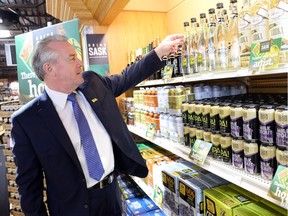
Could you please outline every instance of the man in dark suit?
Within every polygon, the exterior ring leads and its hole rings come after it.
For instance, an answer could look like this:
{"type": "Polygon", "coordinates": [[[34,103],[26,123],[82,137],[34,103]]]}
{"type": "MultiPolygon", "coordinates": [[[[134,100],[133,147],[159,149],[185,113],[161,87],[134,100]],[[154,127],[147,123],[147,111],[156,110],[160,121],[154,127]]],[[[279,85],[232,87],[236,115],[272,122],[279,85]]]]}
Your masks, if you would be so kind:
{"type": "MultiPolygon", "coordinates": [[[[38,43],[33,55],[32,64],[36,74],[45,84],[45,90],[40,96],[31,101],[12,115],[12,138],[14,143],[13,152],[17,170],[16,182],[19,188],[21,207],[25,215],[34,216],[47,215],[46,205],[43,201],[44,175],[46,180],[47,202],[49,212],[51,216],[84,216],[107,215],[121,215],[121,202],[119,190],[115,176],[123,173],[145,178],[148,172],[145,162],[142,158],[120,114],[115,98],[148,77],[163,66],[161,57],[175,51],[178,45],[183,42],[183,35],[169,35],[161,42],[157,48],[146,55],[143,59],[127,68],[120,74],[107,77],[103,77],[91,71],[82,72],[82,63],[78,58],[72,45],[68,43],[67,38],[58,35],[47,37],[38,43]],[[99,179],[92,177],[89,166],[91,159],[87,160],[87,154],[91,153],[85,149],[80,123],[75,114],[75,102],[78,106],[77,111],[81,110],[89,129],[83,131],[91,131],[90,136],[100,161],[101,173],[99,179]],[[76,102],[71,100],[70,95],[74,96],[76,102]]],[[[95,151],[93,157],[96,158],[95,151]]]]}

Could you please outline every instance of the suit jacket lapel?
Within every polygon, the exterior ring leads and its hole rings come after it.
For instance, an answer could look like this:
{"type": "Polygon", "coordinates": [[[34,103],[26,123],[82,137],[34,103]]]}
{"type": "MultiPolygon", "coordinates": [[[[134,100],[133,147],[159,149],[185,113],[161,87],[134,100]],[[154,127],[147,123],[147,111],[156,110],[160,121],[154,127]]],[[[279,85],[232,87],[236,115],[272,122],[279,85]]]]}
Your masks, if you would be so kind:
{"type": "Polygon", "coordinates": [[[38,113],[42,118],[44,122],[56,139],[62,146],[74,162],[78,168],[78,169],[82,171],[82,169],[76,153],[69,137],[63,125],[53,104],[51,100],[48,96],[46,92],[44,91],[39,100],[39,102],[38,107],[39,105],[38,113]]]}

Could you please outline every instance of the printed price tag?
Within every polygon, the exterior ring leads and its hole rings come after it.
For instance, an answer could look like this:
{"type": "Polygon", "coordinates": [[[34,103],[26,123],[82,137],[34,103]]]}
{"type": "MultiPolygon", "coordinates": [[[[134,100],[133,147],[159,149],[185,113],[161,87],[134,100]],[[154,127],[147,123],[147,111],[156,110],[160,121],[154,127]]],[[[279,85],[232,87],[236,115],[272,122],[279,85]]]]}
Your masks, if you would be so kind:
{"type": "Polygon", "coordinates": [[[189,157],[196,163],[200,165],[203,165],[210,150],[212,146],[212,143],[207,142],[200,140],[197,139],[194,144],[191,150],[189,157]]]}
{"type": "Polygon", "coordinates": [[[279,165],[277,170],[272,181],[270,188],[267,195],[279,201],[280,201],[280,205],[284,208],[288,209],[288,167],[286,167],[279,165]]]}
{"type": "Polygon", "coordinates": [[[148,125],[146,131],[146,137],[153,140],[156,132],[156,125],[152,123],[148,123],[148,125]]]}
{"type": "Polygon", "coordinates": [[[171,80],[173,71],[174,69],[174,65],[172,64],[168,65],[167,64],[164,68],[162,76],[162,80],[166,81],[171,80]]]}

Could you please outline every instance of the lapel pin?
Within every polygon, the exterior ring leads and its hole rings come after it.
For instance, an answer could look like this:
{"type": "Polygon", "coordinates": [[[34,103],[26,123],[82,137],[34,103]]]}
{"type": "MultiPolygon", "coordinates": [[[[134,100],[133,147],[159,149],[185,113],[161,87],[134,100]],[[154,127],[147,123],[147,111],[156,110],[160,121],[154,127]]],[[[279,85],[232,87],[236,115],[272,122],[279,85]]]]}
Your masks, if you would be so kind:
{"type": "Polygon", "coordinates": [[[97,98],[93,98],[92,101],[94,104],[98,99],[97,98]]]}

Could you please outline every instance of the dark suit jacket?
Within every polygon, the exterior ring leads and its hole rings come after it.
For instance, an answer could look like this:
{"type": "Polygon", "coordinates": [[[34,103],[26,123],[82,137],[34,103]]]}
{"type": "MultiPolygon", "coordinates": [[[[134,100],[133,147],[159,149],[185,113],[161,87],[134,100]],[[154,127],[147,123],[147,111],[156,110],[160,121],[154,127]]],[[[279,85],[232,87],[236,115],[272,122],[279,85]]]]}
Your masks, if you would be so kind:
{"type": "MultiPolygon", "coordinates": [[[[44,90],[43,94],[31,101],[13,114],[12,119],[12,136],[14,143],[13,153],[17,169],[16,183],[18,184],[22,210],[26,215],[37,216],[46,215],[46,210],[43,200],[43,170],[45,175],[47,183],[47,195],[49,212],[51,216],[89,216],[89,211],[85,205],[89,203],[85,177],[72,144],[51,100],[44,90]]],[[[148,77],[164,65],[159,59],[153,50],[139,62],[126,69],[120,74],[109,77],[103,77],[93,72],[89,71],[83,73],[84,83],[78,88],[84,95],[99,118],[106,129],[112,140],[115,159],[115,174],[126,173],[144,178],[148,172],[145,162],[141,156],[127,128],[119,111],[115,98],[148,77]]]]}

